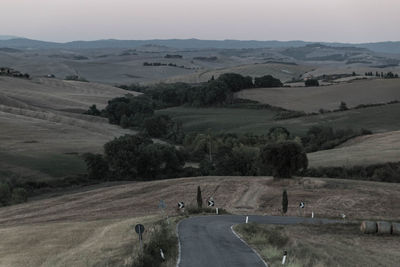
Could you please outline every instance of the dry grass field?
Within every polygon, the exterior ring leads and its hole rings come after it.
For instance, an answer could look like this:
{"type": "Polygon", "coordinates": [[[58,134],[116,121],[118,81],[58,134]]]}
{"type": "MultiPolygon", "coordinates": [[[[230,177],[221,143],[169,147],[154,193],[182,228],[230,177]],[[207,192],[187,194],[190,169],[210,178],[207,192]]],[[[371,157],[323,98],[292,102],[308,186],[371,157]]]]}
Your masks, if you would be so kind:
{"type": "Polygon", "coordinates": [[[256,248],[259,253],[270,266],[276,266],[281,265],[283,253],[283,249],[287,251],[286,266],[294,267],[309,266],[397,266],[400,259],[400,254],[398,248],[400,245],[400,239],[396,236],[388,236],[366,235],[360,232],[358,224],[310,225],[289,225],[281,226],[271,225],[243,224],[235,227],[235,229],[252,247],[256,248]]]}
{"type": "Polygon", "coordinates": [[[345,83],[336,85],[315,87],[271,88],[267,88],[244,90],[236,94],[237,97],[256,101],[293,110],[298,110],[308,112],[317,112],[321,109],[330,110],[338,109],[341,101],[346,102],[348,107],[354,107],[361,104],[378,103],[384,103],[400,99],[400,79],[394,79],[388,80],[376,79],[374,80],[366,80],[354,81],[350,83],[345,83]]]}
{"type": "MultiPolygon", "coordinates": [[[[0,245],[0,265],[5,267],[40,266],[46,267],[67,266],[85,267],[90,266],[128,266],[132,261],[132,257],[138,253],[139,249],[139,243],[134,228],[137,223],[141,223],[145,225],[147,230],[161,217],[155,216],[119,219],[114,219],[91,221],[87,222],[83,221],[71,222],[48,222],[39,224],[27,225],[22,225],[0,229],[1,244],[0,245]]],[[[148,235],[144,233],[144,240],[148,240],[148,235]]]]}
{"type": "Polygon", "coordinates": [[[161,213],[158,207],[159,200],[165,200],[167,206],[166,213],[171,216],[177,214],[176,206],[178,201],[184,201],[186,206],[195,205],[197,185],[201,186],[204,199],[213,196],[217,206],[236,214],[253,214],[280,215],[282,189],[287,189],[289,201],[288,215],[298,215],[298,204],[301,200],[306,202],[305,216],[310,216],[311,211],[315,212],[316,217],[328,217],[337,218],[344,212],[350,220],[365,218],[395,220],[400,220],[400,197],[398,193],[400,185],[394,184],[332,179],[305,178],[276,181],[269,177],[196,177],[158,181],[130,183],[105,187],[96,186],[92,189],[34,201],[9,207],[0,208],[0,266],[107,266],[107,264],[117,264],[122,267],[125,261],[129,261],[129,254],[137,244],[136,236],[132,229],[134,224],[141,221],[148,230],[161,213]]]}
{"type": "Polygon", "coordinates": [[[101,152],[103,144],[115,137],[131,132],[108,123],[106,119],[81,114],[91,105],[96,104],[100,109],[104,108],[108,100],[114,97],[125,95],[126,91],[113,87],[99,84],[57,80],[53,79],[40,79],[28,80],[0,77],[0,126],[2,130],[0,134],[0,158],[1,174],[7,175],[11,174],[26,177],[39,177],[44,178],[52,176],[63,176],[83,171],[85,167],[78,154],[88,152],[101,152]]]}
{"type": "Polygon", "coordinates": [[[400,188],[399,184],[394,184],[348,180],[307,178],[281,180],[277,181],[268,177],[194,177],[157,181],[129,183],[76,192],[55,197],[30,202],[0,209],[0,223],[1,227],[50,222],[77,221],[88,221],[146,216],[157,214],[159,200],[164,199],[167,205],[167,209],[170,214],[176,214],[177,201],[184,201],[186,206],[195,205],[196,201],[196,189],[199,184],[202,188],[202,194],[204,198],[213,196],[217,206],[238,214],[269,214],[276,215],[280,214],[282,189],[287,188],[289,196],[289,208],[288,215],[298,215],[298,204],[302,199],[308,205],[305,211],[308,217],[313,210],[317,217],[331,217],[338,218],[341,213],[346,213],[349,219],[364,218],[389,219],[400,220],[400,214],[399,201],[400,197],[397,193],[400,188]]]}
{"type": "Polygon", "coordinates": [[[400,160],[400,131],[389,132],[363,136],[352,139],[336,148],[328,150],[320,151],[308,154],[309,164],[312,167],[325,166],[323,167],[332,166],[345,166],[345,167],[357,165],[367,165],[379,163],[394,162],[400,160]]]}

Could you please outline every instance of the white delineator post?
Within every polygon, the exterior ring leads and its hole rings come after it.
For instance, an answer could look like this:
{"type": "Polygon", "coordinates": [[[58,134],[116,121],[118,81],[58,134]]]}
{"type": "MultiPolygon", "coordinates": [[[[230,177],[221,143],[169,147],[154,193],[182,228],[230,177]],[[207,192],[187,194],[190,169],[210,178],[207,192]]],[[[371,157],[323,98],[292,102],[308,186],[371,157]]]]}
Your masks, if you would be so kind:
{"type": "Polygon", "coordinates": [[[314,212],[312,212],[312,218],[314,218],[314,212]]]}
{"type": "Polygon", "coordinates": [[[216,208],[216,213],[218,216],[219,213],[218,208],[216,208]]]}
{"type": "Polygon", "coordinates": [[[284,265],[286,261],[287,253],[287,251],[284,251],[283,257],[282,260],[282,265],[284,265]]]}
{"type": "Polygon", "coordinates": [[[246,216],[246,225],[248,222],[248,216],[246,216]]]}

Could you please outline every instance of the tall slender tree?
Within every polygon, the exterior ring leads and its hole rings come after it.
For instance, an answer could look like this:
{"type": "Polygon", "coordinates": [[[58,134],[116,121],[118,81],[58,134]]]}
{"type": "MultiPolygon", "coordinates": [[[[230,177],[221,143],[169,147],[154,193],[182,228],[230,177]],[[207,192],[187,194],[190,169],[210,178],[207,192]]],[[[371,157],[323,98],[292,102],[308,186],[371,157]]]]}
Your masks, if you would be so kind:
{"type": "Polygon", "coordinates": [[[287,191],[285,190],[283,191],[282,200],[282,210],[285,215],[287,213],[288,205],[288,198],[287,191]]]}
{"type": "Polygon", "coordinates": [[[198,186],[197,191],[197,204],[199,209],[203,208],[202,207],[203,203],[202,197],[201,190],[200,186],[198,186]]]}

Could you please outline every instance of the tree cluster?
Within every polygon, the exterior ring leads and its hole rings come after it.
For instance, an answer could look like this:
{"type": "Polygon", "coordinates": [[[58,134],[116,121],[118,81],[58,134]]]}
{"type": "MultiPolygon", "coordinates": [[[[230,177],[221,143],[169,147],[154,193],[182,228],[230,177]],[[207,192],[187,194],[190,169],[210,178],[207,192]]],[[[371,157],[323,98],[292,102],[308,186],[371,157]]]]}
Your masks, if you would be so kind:
{"type": "Polygon", "coordinates": [[[305,82],[305,86],[308,87],[315,87],[319,86],[319,82],[318,79],[307,79],[305,82]]]}
{"type": "Polygon", "coordinates": [[[136,97],[129,95],[123,97],[118,97],[108,101],[108,104],[102,113],[108,118],[110,123],[119,125],[124,128],[131,127],[139,126],[143,123],[145,119],[151,117],[154,113],[154,106],[152,101],[149,97],[141,95],[136,97]]]}
{"type": "Polygon", "coordinates": [[[301,138],[302,143],[307,153],[323,150],[331,149],[347,141],[352,138],[363,135],[369,134],[372,132],[362,129],[360,131],[356,131],[351,129],[340,129],[334,130],[333,128],[324,126],[312,126],[307,132],[305,136],[301,138]]]}
{"type": "MultiPolygon", "coordinates": [[[[392,72],[391,71],[386,73],[382,72],[379,73],[378,70],[375,74],[375,77],[378,77],[388,79],[399,78],[399,75],[392,72]]],[[[365,76],[374,76],[373,72],[367,72],[366,71],[365,76]]]]}
{"type": "Polygon", "coordinates": [[[30,77],[31,76],[27,73],[22,73],[19,71],[13,69],[11,68],[4,67],[0,68],[0,76],[6,76],[18,78],[22,78],[29,79],[30,77]]]}
{"type": "Polygon", "coordinates": [[[376,164],[365,166],[341,167],[326,167],[312,168],[308,169],[301,174],[309,177],[325,177],[347,179],[366,180],[382,182],[400,183],[400,161],[395,163],[376,164]]]}
{"type": "Polygon", "coordinates": [[[104,149],[104,155],[85,154],[85,160],[87,165],[88,173],[90,179],[105,180],[141,180],[162,179],[176,177],[181,177],[185,161],[185,157],[183,153],[175,148],[174,146],[154,143],[151,139],[140,135],[125,135],[105,144],[104,149]]]}

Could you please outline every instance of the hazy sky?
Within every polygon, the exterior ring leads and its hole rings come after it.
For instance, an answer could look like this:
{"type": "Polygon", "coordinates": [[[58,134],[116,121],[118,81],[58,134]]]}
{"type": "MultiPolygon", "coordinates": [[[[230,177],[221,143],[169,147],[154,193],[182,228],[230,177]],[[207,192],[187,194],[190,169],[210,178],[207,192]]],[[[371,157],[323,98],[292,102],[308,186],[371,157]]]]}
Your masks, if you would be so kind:
{"type": "Polygon", "coordinates": [[[116,38],[114,39],[195,38],[203,39],[284,40],[328,41],[349,42],[400,41],[400,0],[11,0],[2,2],[0,6],[0,35],[14,35],[37,39],[53,41],[88,40],[116,38]]]}

